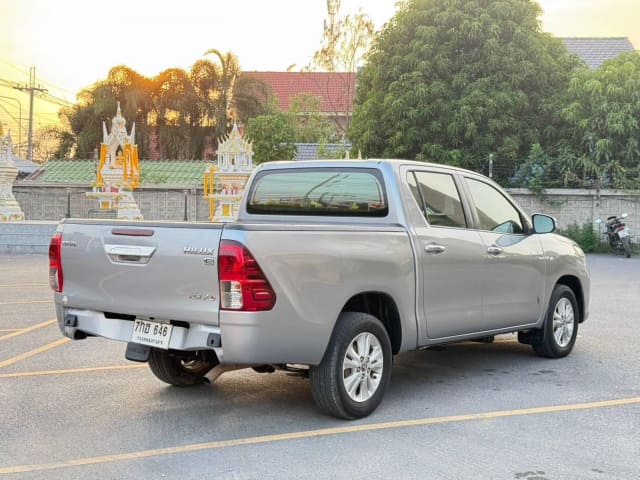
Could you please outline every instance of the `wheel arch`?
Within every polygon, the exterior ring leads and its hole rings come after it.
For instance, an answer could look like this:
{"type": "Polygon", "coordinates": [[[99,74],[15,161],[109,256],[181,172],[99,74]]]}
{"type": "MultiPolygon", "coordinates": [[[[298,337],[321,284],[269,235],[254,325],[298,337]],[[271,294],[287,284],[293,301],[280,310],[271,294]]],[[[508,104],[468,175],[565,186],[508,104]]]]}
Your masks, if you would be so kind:
{"type": "Polygon", "coordinates": [[[372,291],[370,292],[362,292],[351,297],[345,304],[340,312],[360,312],[370,314],[380,320],[388,334],[390,341],[393,355],[399,353],[402,342],[402,329],[399,311],[394,300],[388,293],[372,291]]]}
{"type": "Polygon", "coordinates": [[[566,275],[559,278],[555,285],[564,285],[570,288],[573,292],[576,298],[578,305],[579,313],[580,317],[579,322],[582,323],[585,318],[585,312],[584,295],[582,286],[580,280],[576,277],[572,275],[566,275]]]}

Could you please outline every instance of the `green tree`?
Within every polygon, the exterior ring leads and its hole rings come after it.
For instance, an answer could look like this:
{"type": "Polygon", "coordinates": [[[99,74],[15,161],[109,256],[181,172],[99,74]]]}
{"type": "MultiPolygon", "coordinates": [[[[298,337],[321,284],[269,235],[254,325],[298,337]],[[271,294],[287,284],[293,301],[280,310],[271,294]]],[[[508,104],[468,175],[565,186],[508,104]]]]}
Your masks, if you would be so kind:
{"type": "Polygon", "coordinates": [[[374,30],[374,24],[370,17],[360,9],[356,14],[338,17],[340,6],[340,0],[327,0],[328,17],[325,21],[320,49],[315,52],[312,63],[307,68],[311,70],[322,70],[330,72],[355,72],[368,48],[373,38],[374,30]]]}
{"type": "Polygon", "coordinates": [[[350,137],[365,155],[425,159],[483,170],[491,153],[502,168],[499,172],[502,179],[512,174],[518,159],[526,156],[532,144],[540,141],[541,131],[553,118],[543,114],[545,104],[566,88],[569,76],[579,62],[568,54],[561,41],[541,32],[538,17],[541,11],[537,3],[530,0],[409,0],[402,4],[394,17],[377,36],[368,55],[368,60],[359,77],[350,137]]]}
{"type": "Polygon", "coordinates": [[[218,49],[210,49],[205,52],[205,55],[216,55],[218,62],[216,65],[215,86],[215,93],[207,98],[211,101],[213,115],[215,119],[215,134],[217,138],[220,138],[228,132],[230,125],[230,109],[233,96],[233,89],[236,81],[240,74],[240,68],[238,59],[233,53],[229,52],[222,54],[218,49]]]}
{"type": "Polygon", "coordinates": [[[295,141],[301,143],[326,143],[337,140],[338,135],[334,123],[325,116],[320,113],[321,99],[318,97],[308,93],[302,93],[294,96],[291,100],[288,112],[295,123],[295,141]]]}
{"type": "Polygon", "coordinates": [[[568,91],[569,103],[562,111],[562,116],[569,128],[571,145],[577,153],[572,167],[581,174],[584,186],[589,186],[590,180],[595,187],[624,188],[638,188],[640,184],[640,53],[634,52],[624,54],[603,64],[599,69],[592,71],[585,69],[577,73],[571,80],[568,91]]]}
{"type": "Polygon", "coordinates": [[[162,72],[154,78],[154,86],[151,95],[153,100],[155,123],[157,128],[161,154],[162,158],[181,159],[195,159],[195,149],[192,141],[195,128],[199,125],[200,116],[197,93],[189,76],[183,69],[172,68],[162,72]]]}
{"type": "MultiPolygon", "coordinates": [[[[370,17],[360,10],[354,15],[339,16],[340,0],[327,0],[327,10],[328,16],[325,20],[320,49],[315,52],[312,62],[304,68],[304,70],[333,72],[332,78],[325,78],[326,85],[322,85],[323,90],[328,90],[336,87],[330,86],[329,82],[342,81],[340,88],[343,96],[350,100],[344,105],[350,105],[346,111],[344,106],[334,105],[334,128],[343,141],[346,137],[351,119],[350,104],[355,95],[355,90],[351,72],[356,72],[372,42],[374,33],[374,24],[370,17]]],[[[316,81],[322,81],[319,76],[316,81]]]]}
{"type": "Polygon", "coordinates": [[[44,163],[51,159],[55,158],[55,154],[60,149],[60,145],[67,132],[60,125],[48,125],[38,129],[35,134],[34,143],[34,161],[38,163],[44,163]]]}
{"type": "Polygon", "coordinates": [[[174,68],[167,69],[150,79],[123,65],[112,68],[106,78],[83,90],[77,95],[77,103],[60,111],[62,121],[69,126],[68,131],[61,133],[61,142],[56,154],[59,158],[92,158],[102,139],[102,122],[110,123],[119,100],[129,127],[136,122],[136,138],[141,158],[148,158],[152,142],[158,148],[162,158],[187,159],[202,158],[206,144],[213,144],[228,132],[232,94],[235,87],[240,87],[239,97],[246,108],[242,113],[247,116],[267,111],[268,105],[261,110],[264,95],[260,88],[236,85],[240,70],[237,58],[230,52],[223,54],[218,50],[210,49],[204,55],[214,55],[216,60],[202,59],[195,62],[190,71],[174,68]],[[157,138],[157,146],[152,139],[157,138]]]}
{"type": "Polygon", "coordinates": [[[254,156],[256,163],[278,160],[289,160],[295,157],[296,152],[296,148],[294,144],[295,138],[295,127],[294,122],[290,114],[280,112],[276,113],[258,116],[249,120],[246,129],[247,135],[253,144],[254,156]]]}
{"type": "Polygon", "coordinates": [[[106,121],[108,126],[116,110],[117,102],[114,92],[107,81],[100,81],[88,88],[81,90],[77,96],[77,102],[70,107],[63,108],[59,113],[62,121],[68,124],[74,138],[73,144],[65,143],[68,148],[67,152],[59,151],[60,157],[68,157],[71,153],[78,158],[93,158],[94,152],[99,146],[102,139],[102,122],[106,121]]]}
{"type": "Polygon", "coordinates": [[[233,101],[232,101],[235,118],[239,123],[246,124],[250,118],[265,114],[275,113],[277,109],[273,95],[269,86],[262,80],[244,75],[240,75],[235,83],[233,93],[233,101]]]}

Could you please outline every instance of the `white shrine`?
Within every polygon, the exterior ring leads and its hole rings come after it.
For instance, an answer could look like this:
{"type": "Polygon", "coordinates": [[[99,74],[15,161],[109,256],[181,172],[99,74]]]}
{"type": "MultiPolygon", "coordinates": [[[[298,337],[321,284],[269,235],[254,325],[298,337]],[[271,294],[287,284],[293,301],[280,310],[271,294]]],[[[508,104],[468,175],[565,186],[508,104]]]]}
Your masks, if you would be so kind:
{"type": "Polygon", "coordinates": [[[12,142],[10,135],[4,136],[0,130],[0,222],[17,221],[21,221],[25,219],[23,211],[12,193],[12,184],[18,174],[18,169],[13,161],[12,142]]]}
{"type": "Polygon", "coordinates": [[[103,141],[100,147],[100,155],[94,191],[86,194],[89,198],[98,198],[101,211],[116,211],[116,218],[128,220],[143,220],[142,215],[133,197],[132,192],[139,184],[140,174],[137,145],[135,143],[135,122],[129,135],[126,130],[126,120],[121,113],[120,103],[118,102],[116,115],[112,120],[111,133],[107,132],[107,126],[103,121],[103,141]]]}
{"type": "Polygon", "coordinates": [[[241,136],[236,123],[234,123],[233,129],[227,137],[219,143],[217,154],[217,165],[210,165],[204,172],[204,197],[209,200],[210,205],[209,220],[214,221],[225,222],[234,221],[237,217],[241,198],[248,179],[254,169],[253,162],[253,151],[252,144],[241,136]]]}

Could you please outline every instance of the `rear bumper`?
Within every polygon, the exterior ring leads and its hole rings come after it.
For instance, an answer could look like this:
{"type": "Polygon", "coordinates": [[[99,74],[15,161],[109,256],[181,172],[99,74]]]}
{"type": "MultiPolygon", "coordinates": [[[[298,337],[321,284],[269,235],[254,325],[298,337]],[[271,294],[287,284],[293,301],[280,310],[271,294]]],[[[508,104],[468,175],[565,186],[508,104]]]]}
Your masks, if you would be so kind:
{"type": "MultiPolygon", "coordinates": [[[[129,342],[132,334],[134,322],[130,320],[108,318],[101,312],[90,310],[66,308],[56,301],[55,307],[58,325],[63,335],[72,339],[83,338],[88,335],[97,336],[119,341],[129,342]],[[64,321],[65,317],[70,315],[74,317],[75,326],[65,326],[64,321]]],[[[214,350],[221,355],[218,348],[211,347],[207,344],[210,334],[220,335],[220,328],[216,326],[191,323],[189,328],[174,325],[169,344],[169,349],[186,351],[195,350],[214,350]]]]}
{"type": "MultiPolygon", "coordinates": [[[[282,320],[271,311],[265,314],[227,312],[221,318],[220,326],[209,325],[190,322],[189,328],[174,325],[169,343],[169,349],[180,351],[213,350],[221,363],[244,364],[248,365],[285,363],[314,365],[320,363],[330,333],[312,329],[310,324],[299,325],[295,326],[289,323],[281,325],[282,320]],[[209,342],[211,334],[217,335],[222,342],[213,347],[209,342]]],[[[105,317],[103,312],[92,310],[65,307],[56,299],[55,306],[58,325],[63,335],[72,339],[82,339],[88,336],[96,336],[124,342],[130,341],[134,324],[132,320],[105,317]],[[73,315],[73,326],[65,326],[65,317],[73,315]]]]}

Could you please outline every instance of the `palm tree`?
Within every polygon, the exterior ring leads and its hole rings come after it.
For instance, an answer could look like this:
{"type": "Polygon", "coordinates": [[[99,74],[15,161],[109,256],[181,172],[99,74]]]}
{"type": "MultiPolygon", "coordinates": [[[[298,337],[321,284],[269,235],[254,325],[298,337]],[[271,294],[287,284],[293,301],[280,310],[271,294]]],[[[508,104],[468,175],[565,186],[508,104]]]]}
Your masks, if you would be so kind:
{"type": "Polygon", "coordinates": [[[208,97],[215,122],[215,135],[219,138],[226,134],[229,126],[228,121],[230,114],[230,108],[234,84],[240,73],[240,66],[237,58],[233,53],[229,52],[222,54],[218,49],[209,49],[204,54],[205,56],[211,54],[216,56],[219,62],[219,65],[214,64],[216,72],[214,83],[217,94],[214,98],[208,97]]]}

